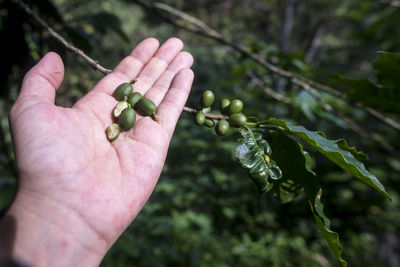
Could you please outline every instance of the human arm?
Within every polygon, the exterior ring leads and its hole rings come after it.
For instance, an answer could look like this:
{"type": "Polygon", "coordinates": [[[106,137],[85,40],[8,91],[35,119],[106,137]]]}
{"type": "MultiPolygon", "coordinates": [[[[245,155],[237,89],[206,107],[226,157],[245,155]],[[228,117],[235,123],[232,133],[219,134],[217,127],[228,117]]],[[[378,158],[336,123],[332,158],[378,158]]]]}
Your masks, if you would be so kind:
{"type": "Polygon", "coordinates": [[[56,89],[60,86],[64,73],[62,61],[55,53],[49,53],[25,76],[19,96],[11,111],[10,120],[19,177],[19,189],[15,200],[7,214],[0,223],[0,234],[6,255],[36,266],[94,266],[99,264],[106,252],[141,210],[154,188],[163,167],[169,144],[177,121],[188,96],[193,79],[193,72],[189,69],[193,61],[190,53],[182,52],[183,43],[175,38],[168,39],[160,48],[157,40],[149,38],[143,41],[108,75],[101,80],[91,91],[70,108],[54,106],[56,89]],[[121,83],[129,81],[137,77],[134,88],[155,102],[158,107],[158,121],[138,115],[134,128],[121,134],[118,139],[110,143],[106,138],[105,130],[112,122],[111,111],[117,102],[112,96],[114,89],[121,83]]]}

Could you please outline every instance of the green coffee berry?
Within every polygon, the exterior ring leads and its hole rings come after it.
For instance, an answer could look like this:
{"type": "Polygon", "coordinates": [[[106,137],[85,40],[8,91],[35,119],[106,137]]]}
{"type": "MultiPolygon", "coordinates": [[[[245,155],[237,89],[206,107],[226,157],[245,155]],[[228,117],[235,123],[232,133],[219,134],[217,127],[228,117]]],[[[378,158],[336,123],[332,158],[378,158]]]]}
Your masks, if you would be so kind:
{"type": "Polygon", "coordinates": [[[221,120],[220,120],[216,126],[215,130],[218,135],[222,136],[226,135],[228,131],[230,126],[229,127],[229,122],[227,120],[223,119],[221,120]]]}
{"type": "Polygon", "coordinates": [[[156,112],[157,108],[154,102],[151,100],[147,98],[143,97],[136,103],[136,107],[137,109],[142,115],[147,116],[152,116],[154,120],[157,120],[157,117],[156,112]]]}
{"type": "Polygon", "coordinates": [[[213,120],[209,119],[205,119],[204,124],[206,126],[210,128],[214,127],[214,125],[215,125],[213,120]]]}
{"type": "Polygon", "coordinates": [[[229,106],[229,114],[235,114],[241,112],[243,108],[243,102],[241,100],[235,99],[236,100],[232,100],[229,106]]]}
{"type": "Polygon", "coordinates": [[[222,99],[220,107],[220,112],[223,114],[228,115],[228,108],[230,104],[230,100],[229,100],[225,98],[223,99],[222,99]]]}
{"type": "Polygon", "coordinates": [[[231,126],[234,127],[238,128],[245,125],[247,122],[247,118],[244,114],[240,113],[235,113],[237,114],[231,114],[229,117],[229,121],[231,126]]]}
{"type": "Polygon", "coordinates": [[[136,119],[136,114],[135,110],[130,107],[124,109],[121,114],[119,118],[119,123],[120,127],[124,130],[128,130],[132,128],[134,126],[136,119]]]}
{"type": "Polygon", "coordinates": [[[212,91],[208,90],[204,92],[201,99],[201,106],[204,108],[211,107],[211,106],[214,101],[214,95],[212,91]]]}
{"type": "Polygon", "coordinates": [[[127,101],[122,101],[118,102],[113,111],[113,114],[114,118],[118,118],[123,110],[129,107],[129,105],[127,101]]]}
{"type": "Polygon", "coordinates": [[[106,133],[108,140],[112,142],[113,141],[119,136],[120,132],[120,126],[118,124],[114,123],[107,127],[106,132],[106,133]]]}
{"type": "Polygon", "coordinates": [[[134,108],[135,108],[136,103],[143,97],[139,92],[133,92],[129,94],[127,100],[131,107],[134,108]]]}
{"type": "Polygon", "coordinates": [[[205,120],[206,119],[204,114],[202,112],[198,112],[196,115],[196,121],[197,125],[201,125],[204,124],[205,120]]]}
{"type": "Polygon", "coordinates": [[[209,113],[211,111],[211,107],[206,107],[208,108],[202,108],[201,111],[203,113],[209,113]]]}
{"type": "Polygon", "coordinates": [[[117,87],[114,92],[114,96],[118,101],[124,100],[125,97],[129,97],[128,96],[133,90],[133,88],[131,84],[129,83],[123,83],[117,87]]]}

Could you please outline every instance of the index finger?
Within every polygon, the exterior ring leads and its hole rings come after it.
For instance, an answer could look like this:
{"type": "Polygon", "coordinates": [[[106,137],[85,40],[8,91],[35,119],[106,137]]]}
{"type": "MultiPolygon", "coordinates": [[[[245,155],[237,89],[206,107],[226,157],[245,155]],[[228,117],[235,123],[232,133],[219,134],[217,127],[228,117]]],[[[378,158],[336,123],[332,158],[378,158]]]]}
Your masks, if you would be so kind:
{"type": "Polygon", "coordinates": [[[157,39],[153,38],[147,38],[138,44],[128,56],[127,56],[116,66],[112,72],[105,77],[93,88],[92,92],[103,92],[107,94],[111,94],[115,89],[116,85],[123,82],[128,82],[135,78],[142,70],[147,63],[157,51],[159,47],[159,43],[157,39]]]}
{"type": "Polygon", "coordinates": [[[170,138],[171,137],[175,128],[177,122],[189,95],[191,88],[194,76],[193,70],[186,68],[180,71],[175,77],[172,83],[170,88],[160,104],[157,110],[158,119],[160,124],[167,132],[170,138]]]}

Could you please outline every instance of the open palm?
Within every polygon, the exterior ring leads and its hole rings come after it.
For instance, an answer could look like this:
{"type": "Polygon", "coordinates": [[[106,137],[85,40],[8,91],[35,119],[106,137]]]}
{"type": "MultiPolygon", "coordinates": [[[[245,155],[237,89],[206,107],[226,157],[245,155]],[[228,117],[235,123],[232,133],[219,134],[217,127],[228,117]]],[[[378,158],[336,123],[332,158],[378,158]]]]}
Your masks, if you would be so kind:
{"type": "Polygon", "coordinates": [[[27,198],[31,203],[44,202],[58,211],[49,215],[54,222],[63,219],[67,213],[81,223],[87,225],[97,236],[91,241],[102,241],[107,247],[113,243],[139,212],[153,190],[163,167],[169,143],[179,116],[188,96],[193,78],[193,72],[189,69],[193,61],[189,53],[181,52],[183,45],[181,41],[172,37],[160,47],[156,39],[146,39],[137,46],[130,55],[123,59],[113,72],[105,77],[86,95],[71,108],[54,106],[55,91],[59,86],[63,78],[63,65],[61,59],[54,53],[47,54],[25,77],[19,98],[13,107],[10,118],[20,179],[19,198],[27,198]],[[158,107],[158,121],[138,115],[134,128],[120,134],[119,138],[111,143],[106,138],[105,130],[112,122],[112,111],[117,102],[112,96],[113,91],[120,84],[131,80],[137,78],[134,89],[154,101],[158,107]]]}

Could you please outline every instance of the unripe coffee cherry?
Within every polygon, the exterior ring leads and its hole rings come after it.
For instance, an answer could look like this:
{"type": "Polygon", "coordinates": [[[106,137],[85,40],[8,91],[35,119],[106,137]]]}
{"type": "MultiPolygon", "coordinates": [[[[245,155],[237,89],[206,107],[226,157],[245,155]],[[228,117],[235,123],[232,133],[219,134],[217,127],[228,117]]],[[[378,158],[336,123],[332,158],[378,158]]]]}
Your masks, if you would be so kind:
{"type": "Polygon", "coordinates": [[[147,98],[143,97],[136,103],[136,107],[137,109],[142,115],[147,116],[152,116],[154,120],[157,120],[157,117],[156,112],[157,108],[154,102],[151,100],[147,98]]]}
{"type": "Polygon", "coordinates": [[[206,120],[205,116],[202,112],[198,112],[196,116],[196,123],[197,125],[201,125],[204,124],[205,120],[206,120]]]}
{"type": "Polygon", "coordinates": [[[225,115],[228,115],[229,114],[229,110],[228,109],[230,104],[230,100],[229,100],[225,98],[223,99],[222,99],[220,107],[220,112],[225,115]]]}
{"type": "Polygon", "coordinates": [[[120,127],[124,130],[128,130],[132,128],[134,126],[136,119],[136,114],[135,110],[129,107],[123,110],[119,118],[119,123],[120,127]]]}
{"type": "Polygon", "coordinates": [[[212,91],[208,90],[202,94],[201,103],[202,108],[206,108],[211,106],[213,104],[214,100],[214,95],[212,91]]]}
{"type": "Polygon", "coordinates": [[[229,121],[231,126],[234,127],[238,128],[245,125],[247,122],[247,118],[244,114],[240,113],[235,113],[237,114],[231,114],[229,117],[229,121]]]}
{"type": "Polygon", "coordinates": [[[133,90],[133,88],[131,84],[129,83],[123,83],[117,87],[114,92],[114,96],[117,100],[121,101],[124,100],[125,97],[129,97],[128,96],[133,90]]]}
{"type": "Polygon", "coordinates": [[[138,92],[133,92],[128,95],[127,101],[133,109],[134,107],[135,109],[135,107],[137,103],[143,96],[138,92]]]}
{"type": "Polygon", "coordinates": [[[241,100],[235,99],[236,100],[232,100],[229,106],[229,114],[235,114],[241,112],[243,108],[243,102],[241,100]]]}
{"type": "Polygon", "coordinates": [[[128,102],[126,101],[121,101],[119,102],[118,102],[113,111],[113,114],[114,118],[118,118],[124,109],[128,108],[129,106],[128,102]]]}
{"type": "Polygon", "coordinates": [[[213,120],[209,119],[205,119],[204,124],[206,126],[210,128],[214,127],[215,124],[213,120]]]}
{"type": "Polygon", "coordinates": [[[226,135],[228,131],[230,126],[229,127],[229,122],[227,120],[223,119],[221,120],[220,120],[216,126],[215,130],[218,135],[222,136],[226,135]]]}
{"type": "Polygon", "coordinates": [[[112,142],[113,141],[119,136],[120,132],[120,126],[118,124],[114,123],[107,127],[107,128],[106,132],[108,140],[112,142]]]}

